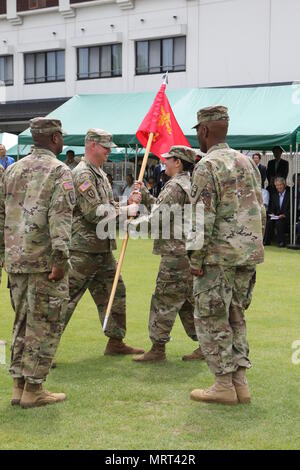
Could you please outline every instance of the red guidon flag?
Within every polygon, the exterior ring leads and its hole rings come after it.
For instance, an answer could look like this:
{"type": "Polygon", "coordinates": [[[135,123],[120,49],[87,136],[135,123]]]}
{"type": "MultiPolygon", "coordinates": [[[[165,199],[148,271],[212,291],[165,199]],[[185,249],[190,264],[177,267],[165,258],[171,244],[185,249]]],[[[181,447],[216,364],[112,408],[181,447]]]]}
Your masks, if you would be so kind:
{"type": "Polygon", "coordinates": [[[190,147],[190,145],[183,133],[174,115],[165,92],[166,88],[166,84],[164,83],[157,94],[153,103],[149,111],[145,117],[138,130],[136,136],[140,143],[146,148],[150,132],[154,134],[151,150],[153,154],[160,158],[162,154],[167,153],[173,145],[184,145],[190,147]]]}

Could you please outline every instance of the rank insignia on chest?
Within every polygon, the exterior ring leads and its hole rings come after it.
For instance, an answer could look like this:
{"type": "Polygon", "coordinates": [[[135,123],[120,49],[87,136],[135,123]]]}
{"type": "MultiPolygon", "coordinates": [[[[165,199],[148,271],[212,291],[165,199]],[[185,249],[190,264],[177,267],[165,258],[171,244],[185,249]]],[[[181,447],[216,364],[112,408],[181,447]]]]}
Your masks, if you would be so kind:
{"type": "Polygon", "coordinates": [[[66,181],[68,182],[64,182],[63,185],[64,189],[67,191],[73,190],[73,182],[71,181],[66,181]]]}
{"type": "Polygon", "coordinates": [[[82,185],[81,183],[81,186],[79,186],[80,191],[82,192],[86,192],[92,185],[93,184],[89,181],[85,181],[82,185]]]}

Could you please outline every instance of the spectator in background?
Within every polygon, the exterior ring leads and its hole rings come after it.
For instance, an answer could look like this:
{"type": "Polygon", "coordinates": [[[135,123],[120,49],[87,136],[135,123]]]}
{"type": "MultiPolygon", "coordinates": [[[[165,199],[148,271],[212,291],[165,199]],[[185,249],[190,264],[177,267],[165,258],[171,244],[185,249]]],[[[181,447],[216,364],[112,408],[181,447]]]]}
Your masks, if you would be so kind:
{"type": "Polygon", "coordinates": [[[270,194],[268,190],[263,188],[262,187],[262,192],[263,202],[267,212],[268,209],[270,200],[270,194]]]}
{"type": "Polygon", "coordinates": [[[267,170],[265,166],[260,163],[261,161],[261,154],[259,153],[255,153],[252,158],[253,158],[253,160],[257,166],[259,170],[261,177],[262,184],[262,188],[264,188],[266,179],[267,177],[267,170]]]}
{"type": "Polygon", "coordinates": [[[155,185],[155,181],[154,177],[150,177],[146,183],[146,185],[145,185],[151,195],[155,197],[156,190],[155,185]]]}
{"type": "Polygon", "coordinates": [[[107,177],[111,186],[113,194],[113,197],[116,202],[119,202],[119,198],[121,194],[120,186],[115,183],[114,184],[113,178],[111,174],[107,174],[107,177]]]}
{"type": "Polygon", "coordinates": [[[290,218],[290,197],[289,188],[286,187],[286,183],[284,177],[277,177],[275,180],[276,193],[272,193],[270,197],[270,201],[269,205],[267,222],[264,240],[264,245],[270,245],[274,234],[274,229],[276,229],[277,235],[277,242],[279,247],[281,248],[285,246],[285,234],[288,230],[290,218]]]}
{"type": "Polygon", "coordinates": [[[274,159],[269,161],[268,163],[267,170],[267,178],[270,185],[271,179],[273,177],[281,177],[285,179],[286,181],[289,171],[289,165],[288,161],[284,160],[281,158],[283,151],[282,147],[278,146],[276,146],[271,150],[273,151],[274,159]]]}
{"type": "Polygon", "coordinates": [[[75,152],[72,150],[68,150],[66,154],[66,159],[65,163],[72,171],[78,164],[78,163],[75,159],[75,152]]]}
{"type": "Polygon", "coordinates": [[[156,197],[158,197],[161,191],[166,183],[170,178],[167,175],[165,170],[163,169],[160,174],[160,178],[159,182],[157,186],[156,197]]]}
{"type": "Polygon", "coordinates": [[[154,175],[155,183],[156,187],[158,187],[160,183],[161,177],[161,172],[164,171],[165,171],[166,167],[160,160],[159,163],[155,166],[154,171],[154,175]]]}
{"type": "Polygon", "coordinates": [[[269,184],[266,189],[269,192],[270,198],[273,193],[276,193],[275,181],[275,177],[273,175],[270,180],[269,184]]]}
{"type": "Polygon", "coordinates": [[[11,165],[15,163],[15,162],[14,158],[6,155],[6,147],[2,144],[0,144],[0,163],[4,169],[5,170],[11,165]]]}
{"type": "Polygon", "coordinates": [[[134,179],[132,175],[131,174],[126,176],[126,185],[125,187],[122,195],[124,199],[125,198],[128,199],[132,191],[134,191],[134,179]]]}

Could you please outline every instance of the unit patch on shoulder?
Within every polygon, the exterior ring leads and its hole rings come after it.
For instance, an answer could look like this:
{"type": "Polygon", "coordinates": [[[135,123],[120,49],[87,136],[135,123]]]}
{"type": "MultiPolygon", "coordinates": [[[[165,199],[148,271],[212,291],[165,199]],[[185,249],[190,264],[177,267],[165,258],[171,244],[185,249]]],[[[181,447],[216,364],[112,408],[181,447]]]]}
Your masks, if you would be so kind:
{"type": "Polygon", "coordinates": [[[95,194],[93,190],[91,189],[89,190],[88,190],[87,194],[90,198],[94,199],[95,198],[95,194]]]}
{"type": "Polygon", "coordinates": [[[86,181],[82,184],[80,185],[82,186],[79,186],[80,191],[84,193],[85,192],[92,186],[92,183],[91,182],[87,180],[88,181],[86,181]]]}

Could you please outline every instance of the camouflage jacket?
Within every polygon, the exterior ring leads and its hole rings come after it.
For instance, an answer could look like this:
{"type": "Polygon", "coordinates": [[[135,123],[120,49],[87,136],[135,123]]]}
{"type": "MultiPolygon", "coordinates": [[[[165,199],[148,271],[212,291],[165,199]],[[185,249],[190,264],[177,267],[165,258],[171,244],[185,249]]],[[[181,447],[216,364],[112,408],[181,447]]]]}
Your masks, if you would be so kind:
{"type": "Polygon", "coordinates": [[[114,201],[111,186],[105,173],[102,169],[94,166],[87,160],[83,159],[72,172],[76,196],[76,206],[74,210],[74,218],[73,222],[71,250],[84,252],[95,253],[107,252],[116,249],[116,240],[107,238],[103,240],[98,237],[96,231],[98,223],[107,215],[99,216],[97,211],[99,206],[108,205],[115,211],[116,217],[119,212],[119,204],[114,201]]]}
{"type": "Polygon", "coordinates": [[[34,273],[51,271],[53,265],[64,267],[67,263],[69,258],[69,248],[71,237],[72,214],[75,202],[71,172],[64,163],[60,162],[50,150],[35,147],[31,154],[8,168],[4,174],[3,197],[0,208],[0,240],[1,256],[3,256],[5,244],[5,258],[6,268],[9,273],[34,273]]]}
{"type": "MultiPolygon", "coordinates": [[[[160,255],[186,255],[184,228],[183,208],[185,204],[190,204],[190,190],[191,186],[190,177],[187,172],[181,172],[169,180],[165,185],[158,198],[153,197],[146,188],[143,187],[142,192],[142,203],[151,211],[150,215],[146,217],[148,221],[153,220],[158,214],[159,218],[159,237],[154,240],[153,254],[160,255]],[[181,233],[181,239],[174,238],[174,230],[176,226],[176,220],[172,211],[170,214],[170,235],[169,239],[165,239],[162,235],[162,229],[163,215],[162,208],[164,205],[168,207],[177,205],[181,217],[179,229],[181,233]]],[[[135,221],[138,222],[139,218],[135,221]]]]}
{"type": "MultiPolygon", "coordinates": [[[[251,159],[232,149],[226,144],[220,144],[211,148],[206,155],[196,166],[193,173],[191,194],[194,214],[197,202],[204,203],[204,243],[201,249],[188,251],[191,267],[199,270],[203,264],[231,266],[248,265],[255,265],[264,261],[263,235],[266,215],[261,192],[261,182],[259,170],[251,159]]],[[[196,235],[195,221],[193,218],[193,230],[189,237],[191,241],[196,235]]]]}
{"type": "MultiPolygon", "coordinates": [[[[3,189],[4,171],[2,165],[0,165],[0,208],[3,207],[3,189]]],[[[4,240],[3,235],[0,239],[0,244],[1,242],[0,249],[0,269],[3,265],[4,259],[4,240]]],[[[3,209],[1,212],[0,210],[0,234],[2,233],[3,234],[4,228],[4,224],[5,214],[3,209]]]]}

